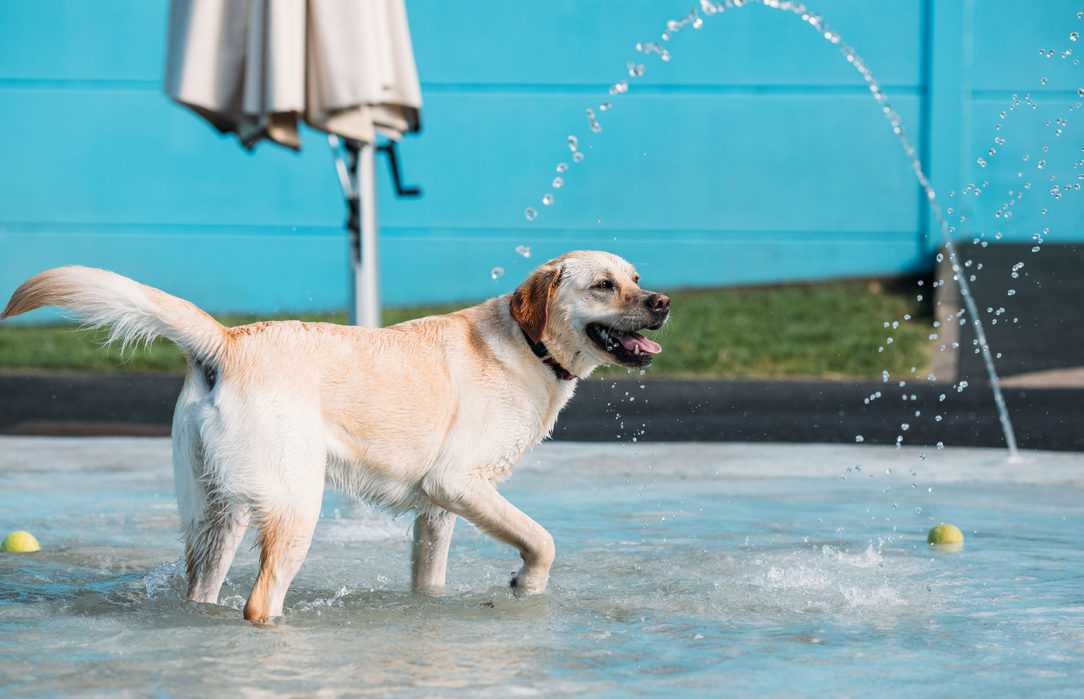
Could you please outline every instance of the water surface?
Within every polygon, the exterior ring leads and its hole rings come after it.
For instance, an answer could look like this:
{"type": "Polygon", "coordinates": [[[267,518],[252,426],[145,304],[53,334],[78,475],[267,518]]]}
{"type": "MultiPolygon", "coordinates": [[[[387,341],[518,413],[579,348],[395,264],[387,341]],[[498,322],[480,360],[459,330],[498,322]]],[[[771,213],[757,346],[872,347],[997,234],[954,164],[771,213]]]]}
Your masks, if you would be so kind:
{"type": "Polygon", "coordinates": [[[995,450],[931,450],[923,461],[917,448],[748,445],[546,445],[530,456],[503,490],[555,534],[559,553],[548,595],[524,600],[512,598],[506,586],[517,556],[460,521],[451,554],[448,594],[440,598],[417,598],[409,592],[409,518],[394,519],[329,493],[311,553],[287,599],[287,616],[273,628],[255,628],[242,621],[239,609],[255,575],[255,552],[244,546],[217,607],[185,602],[167,440],[2,438],[0,442],[0,529],[31,529],[45,547],[41,554],[0,556],[0,688],[9,696],[205,696],[211,693],[251,696],[607,696],[982,695],[1077,694],[1084,683],[1084,459],[1078,454],[1027,453],[1025,464],[1009,464],[995,450]],[[960,525],[968,537],[962,553],[931,552],[923,539],[929,526],[944,519],[960,525]]]}

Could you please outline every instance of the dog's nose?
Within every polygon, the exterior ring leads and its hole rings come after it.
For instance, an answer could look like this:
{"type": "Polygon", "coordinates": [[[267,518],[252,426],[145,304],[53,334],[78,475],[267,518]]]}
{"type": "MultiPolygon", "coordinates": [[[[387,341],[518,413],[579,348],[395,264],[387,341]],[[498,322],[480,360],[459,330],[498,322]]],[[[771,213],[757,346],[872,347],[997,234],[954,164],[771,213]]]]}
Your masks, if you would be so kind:
{"type": "Polygon", "coordinates": [[[646,306],[651,310],[657,313],[665,312],[669,310],[671,301],[670,297],[665,294],[655,293],[651,293],[645,300],[646,306]]]}

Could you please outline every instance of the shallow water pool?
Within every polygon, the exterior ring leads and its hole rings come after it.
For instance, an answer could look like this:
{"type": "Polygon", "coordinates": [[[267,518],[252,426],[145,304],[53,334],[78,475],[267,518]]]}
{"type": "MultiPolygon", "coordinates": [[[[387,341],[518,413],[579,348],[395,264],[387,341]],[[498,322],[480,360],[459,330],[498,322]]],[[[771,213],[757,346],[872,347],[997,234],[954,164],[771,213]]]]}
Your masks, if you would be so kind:
{"type": "Polygon", "coordinates": [[[549,593],[522,601],[505,587],[518,557],[462,522],[457,525],[445,597],[421,598],[408,593],[410,518],[395,519],[329,493],[310,556],[287,598],[287,616],[271,629],[243,623],[239,609],[255,575],[255,554],[247,545],[237,559],[219,606],[185,603],[168,440],[0,438],[0,529],[29,528],[44,544],[40,554],[0,556],[0,693],[10,695],[480,696],[913,695],[1078,695],[1084,681],[1084,459],[1078,454],[1031,453],[1012,465],[997,451],[846,446],[702,445],[545,445],[528,457],[504,488],[508,497],[552,531],[559,547],[549,593]],[[966,532],[967,546],[959,553],[930,551],[924,532],[939,521],[953,521],[966,532]]]}

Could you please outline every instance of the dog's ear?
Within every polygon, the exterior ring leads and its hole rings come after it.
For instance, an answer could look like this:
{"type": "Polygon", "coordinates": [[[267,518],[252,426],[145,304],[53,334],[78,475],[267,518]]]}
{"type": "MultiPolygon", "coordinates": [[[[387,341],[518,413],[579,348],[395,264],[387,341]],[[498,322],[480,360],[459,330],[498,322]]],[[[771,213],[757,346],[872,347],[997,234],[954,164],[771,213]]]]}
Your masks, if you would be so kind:
{"type": "Polygon", "coordinates": [[[546,265],[533,272],[513,293],[510,306],[511,314],[523,330],[533,342],[540,342],[547,321],[550,302],[556,293],[563,270],[555,266],[546,265]]]}

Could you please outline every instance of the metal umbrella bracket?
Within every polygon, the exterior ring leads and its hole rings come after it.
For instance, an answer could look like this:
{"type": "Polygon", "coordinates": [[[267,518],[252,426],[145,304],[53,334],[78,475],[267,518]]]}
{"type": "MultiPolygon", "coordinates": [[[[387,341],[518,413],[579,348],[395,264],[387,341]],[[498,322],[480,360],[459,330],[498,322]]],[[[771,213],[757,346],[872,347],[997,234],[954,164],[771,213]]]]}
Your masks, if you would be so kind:
{"type": "Polygon", "coordinates": [[[366,0],[357,2],[330,0],[171,0],[168,47],[164,85],[167,95],[209,121],[217,130],[236,134],[243,147],[251,148],[264,139],[295,149],[301,148],[300,121],[329,133],[336,156],[336,167],[350,211],[351,321],[360,325],[379,326],[380,312],[374,157],[376,152],[386,153],[398,196],[419,197],[421,190],[401,185],[396,141],[406,133],[419,131],[421,97],[404,0],[366,0]]]}
{"type": "Polygon", "coordinates": [[[351,280],[355,287],[350,314],[350,323],[370,327],[381,326],[376,211],[374,151],[386,154],[393,186],[399,198],[417,198],[422,196],[421,188],[402,184],[397,142],[392,141],[374,146],[370,144],[340,138],[329,133],[328,141],[335,159],[335,167],[348,211],[346,227],[349,232],[349,242],[351,265],[351,280]],[[369,206],[362,205],[367,201],[369,206]]]}

